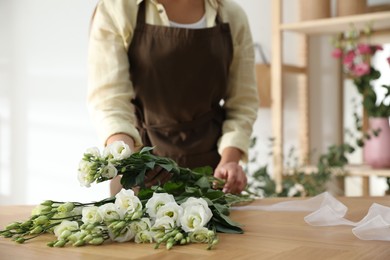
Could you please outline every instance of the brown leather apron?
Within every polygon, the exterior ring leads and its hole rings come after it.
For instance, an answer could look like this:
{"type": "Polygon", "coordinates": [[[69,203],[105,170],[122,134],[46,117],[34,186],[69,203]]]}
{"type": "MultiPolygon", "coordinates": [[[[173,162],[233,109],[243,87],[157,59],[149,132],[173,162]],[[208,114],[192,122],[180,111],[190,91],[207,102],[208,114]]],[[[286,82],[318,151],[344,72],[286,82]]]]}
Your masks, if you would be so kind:
{"type": "Polygon", "coordinates": [[[150,25],[145,23],[145,0],[140,4],[137,19],[137,23],[128,53],[131,79],[134,85],[135,97],[132,101],[135,106],[138,120],[138,128],[145,146],[155,146],[153,152],[157,155],[169,157],[176,161],[180,166],[193,168],[208,165],[215,168],[220,159],[217,149],[217,144],[222,132],[222,125],[225,114],[219,102],[226,97],[228,75],[233,53],[233,47],[229,24],[219,22],[219,16],[217,16],[217,25],[211,28],[197,29],[175,28],[163,26],[150,25]]]}

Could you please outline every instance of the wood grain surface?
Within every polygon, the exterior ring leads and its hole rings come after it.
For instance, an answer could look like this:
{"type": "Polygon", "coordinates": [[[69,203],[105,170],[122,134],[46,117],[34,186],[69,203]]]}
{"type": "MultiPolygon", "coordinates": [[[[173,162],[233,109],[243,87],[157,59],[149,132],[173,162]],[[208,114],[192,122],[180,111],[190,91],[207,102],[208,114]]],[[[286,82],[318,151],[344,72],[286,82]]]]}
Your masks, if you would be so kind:
{"type": "MultiPolygon", "coordinates": [[[[206,250],[205,244],[194,244],[182,246],[176,246],[169,251],[164,248],[154,249],[152,244],[137,244],[133,242],[123,243],[109,243],[99,246],[52,248],[45,245],[55,237],[47,235],[20,245],[8,239],[0,238],[0,260],[33,259],[53,259],[60,260],[65,259],[69,260],[78,259],[156,259],[160,260],[167,259],[217,259],[221,260],[232,259],[333,259],[340,259],[344,260],[351,259],[390,259],[390,242],[380,241],[363,241],[353,235],[351,226],[319,227],[313,227],[304,222],[304,218],[309,212],[279,212],[257,211],[232,211],[231,218],[242,224],[246,234],[219,234],[220,242],[214,250],[206,250]]],[[[349,208],[346,218],[353,221],[359,221],[365,216],[371,204],[375,202],[390,207],[390,197],[343,197],[338,199],[349,208]]],[[[0,206],[0,229],[12,221],[23,220],[29,216],[32,206],[0,206]]],[[[280,201],[293,200],[287,198],[279,199],[266,199],[254,201],[251,205],[269,205],[280,201]]]]}

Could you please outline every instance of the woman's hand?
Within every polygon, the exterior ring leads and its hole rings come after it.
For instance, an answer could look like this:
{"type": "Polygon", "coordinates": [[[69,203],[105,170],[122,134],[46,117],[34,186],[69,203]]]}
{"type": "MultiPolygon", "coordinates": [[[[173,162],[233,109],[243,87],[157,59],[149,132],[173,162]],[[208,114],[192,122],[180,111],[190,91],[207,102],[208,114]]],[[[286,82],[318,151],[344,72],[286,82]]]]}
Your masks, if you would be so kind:
{"type": "MultiPolygon", "coordinates": [[[[108,145],[116,141],[122,141],[126,143],[130,148],[131,151],[134,152],[134,142],[132,138],[129,135],[125,134],[116,134],[109,137],[106,142],[106,145],[108,145]]],[[[111,196],[115,196],[122,188],[122,186],[120,182],[121,181],[121,177],[122,176],[118,175],[110,181],[110,194],[111,196]]]]}
{"type": "Polygon", "coordinates": [[[223,192],[227,193],[238,194],[242,192],[245,188],[247,184],[247,178],[245,173],[242,168],[238,163],[234,162],[229,162],[218,166],[215,171],[214,174],[215,177],[225,180],[226,182],[223,188],[223,192]]]}
{"type": "Polygon", "coordinates": [[[226,182],[223,188],[223,192],[228,193],[238,194],[242,192],[245,188],[247,184],[247,179],[246,174],[243,169],[238,163],[241,157],[242,152],[238,149],[233,147],[228,147],[224,149],[221,158],[221,160],[214,172],[214,176],[221,179],[225,180],[226,182]]]}

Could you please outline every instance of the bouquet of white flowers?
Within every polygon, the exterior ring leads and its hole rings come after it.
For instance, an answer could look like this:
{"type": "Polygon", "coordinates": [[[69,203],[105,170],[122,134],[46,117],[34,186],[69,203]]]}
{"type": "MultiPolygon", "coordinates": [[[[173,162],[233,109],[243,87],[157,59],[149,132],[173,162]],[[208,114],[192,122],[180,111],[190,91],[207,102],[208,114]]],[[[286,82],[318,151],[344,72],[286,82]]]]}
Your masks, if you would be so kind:
{"type": "Polygon", "coordinates": [[[37,206],[28,220],[9,224],[4,230],[0,230],[0,236],[11,238],[20,244],[46,233],[54,233],[56,239],[48,243],[49,246],[62,247],[68,244],[75,246],[81,246],[89,244],[99,245],[107,241],[125,242],[133,240],[137,243],[156,243],[156,248],[163,243],[168,249],[177,244],[181,245],[196,242],[207,243],[210,250],[218,241],[217,232],[232,233],[244,233],[239,224],[232,221],[229,217],[229,210],[230,206],[237,203],[251,201],[249,197],[242,195],[226,194],[215,187],[223,185],[223,181],[214,177],[210,167],[191,169],[179,167],[174,161],[168,158],[156,156],[149,152],[153,149],[147,146],[139,152],[132,154],[128,146],[122,142],[115,142],[105,148],[102,155],[98,148],[91,148],[86,151],[79,165],[78,176],[81,185],[88,187],[92,184],[112,179],[118,175],[122,175],[121,182],[123,188],[116,196],[96,202],[87,203],[46,201],[37,206]],[[171,179],[166,183],[150,187],[145,187],[144,182],[146,173],[156,167],[160,167],[171,174],[171,179]],[[135,187],[140,187],[137,194],[131,189],[135,187]]]}

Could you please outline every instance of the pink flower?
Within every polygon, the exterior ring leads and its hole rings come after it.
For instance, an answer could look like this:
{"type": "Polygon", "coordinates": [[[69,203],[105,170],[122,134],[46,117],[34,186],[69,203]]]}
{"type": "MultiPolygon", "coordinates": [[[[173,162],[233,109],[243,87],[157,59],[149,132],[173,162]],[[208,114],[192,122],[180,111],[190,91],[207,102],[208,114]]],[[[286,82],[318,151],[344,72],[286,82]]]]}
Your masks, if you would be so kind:
{"type": "Polygon", "coordinates": [[[355,66],[353,70],[353,74],[358,77],[360,77],[366,75],[370,72],[370,66],[366,63],[360,63],[355,66]]]}
{"type": "Polygon", "coordinates": [[[351,66],[353,63],[355,56],[356,56],[354,51],[350,51],[344,56],[343,63],[344,64],[348,66],[351,66]]]}
{"type": "Polygon", "coordinates": [[[372,53],[372,50],[370,45],[368,44],[358,44],[357,49],[359,53],[363,55],[370,54],[372,53]]]}
{"type": "Polygon", "coordinates": [[[343,53],[342,49],[340,48],[335,48],[332,52],[332,56],[335,58],[341,58],[341,57],[343,53]]]}

